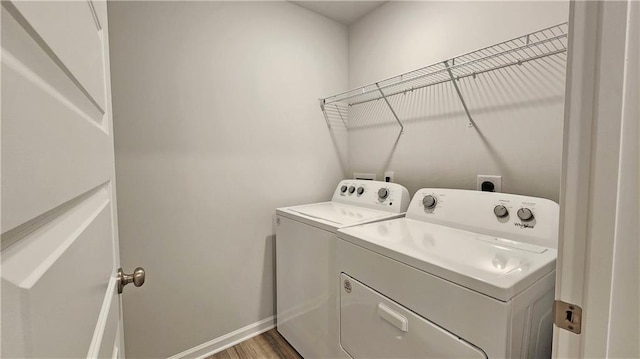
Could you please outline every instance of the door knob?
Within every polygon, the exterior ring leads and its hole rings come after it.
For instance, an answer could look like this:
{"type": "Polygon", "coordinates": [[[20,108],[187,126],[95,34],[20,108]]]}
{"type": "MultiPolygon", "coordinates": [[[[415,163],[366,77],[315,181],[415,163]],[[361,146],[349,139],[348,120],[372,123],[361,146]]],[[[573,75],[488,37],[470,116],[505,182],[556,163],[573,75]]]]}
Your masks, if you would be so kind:
{"type": "Polygon", "coordinates": [[[118,269],[117,279],[118,283],[118,293],[121,294],[124,288],[127,284],[132,283],[137,287],[139,287],[143,285],[145,281],[145,272],[143,268],[139,267],[134,270],[133,274],[125,274],[121,268],[118,269]]]}

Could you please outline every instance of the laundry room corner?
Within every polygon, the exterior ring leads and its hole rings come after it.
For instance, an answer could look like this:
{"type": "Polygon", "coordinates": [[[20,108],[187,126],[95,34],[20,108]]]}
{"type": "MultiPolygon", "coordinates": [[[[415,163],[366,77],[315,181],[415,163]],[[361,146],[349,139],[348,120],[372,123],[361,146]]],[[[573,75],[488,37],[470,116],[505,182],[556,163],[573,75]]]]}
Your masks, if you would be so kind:
{"type": "MultiPolygon", "coordinates": [[[[318,201],[332,193],[335,183],[344,177],[335,143],[318,107],[318,97],[322,94],[347,90],[347,27],[288,2],[109,2],[109,11],[118,206],[123,268],[144,267],[149,275],[145,286],[123,299],[127,357],[169,357],[175,355],[196,355],[188,350],[249,326],[244,335],[256,334],[250,325],[274,323],[273,209],[293,203],[318,201]]],[[[225,343],[218,341],[208,347],[210,352],[225,343]]]]}

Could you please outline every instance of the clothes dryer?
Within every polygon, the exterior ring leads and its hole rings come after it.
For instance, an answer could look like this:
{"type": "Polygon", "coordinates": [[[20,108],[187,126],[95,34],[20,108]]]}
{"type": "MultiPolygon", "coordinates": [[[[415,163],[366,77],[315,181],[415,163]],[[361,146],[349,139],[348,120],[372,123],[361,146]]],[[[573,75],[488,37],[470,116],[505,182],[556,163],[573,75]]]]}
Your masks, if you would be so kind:
{"type": "Polygon", "coordinates": [[[342,229],[338,231],[337,265],[340,276],[340,343],[345,352],[353,358],[548,358],[551,354],[552,324],[558,228],[558,205],[550,200],[518,195],[461,190],[432,188],[419,190],[412,199],[406,217],[342,229]]]}
{"type": "Polygon", "coordinates": [[[364,180],[343,180],[338,184],[331,201],[276,209],[276,215],[277,329],[290,344],[305,358],[328,358],[345,357],[344,352],[340,349],[338,333],[338,304],[336,295],[339,281],[335,265],[336,232],[338,228],[395,218],[403,216],[408,206],[410,198],[407,189],[399,184],[364,180]]]}

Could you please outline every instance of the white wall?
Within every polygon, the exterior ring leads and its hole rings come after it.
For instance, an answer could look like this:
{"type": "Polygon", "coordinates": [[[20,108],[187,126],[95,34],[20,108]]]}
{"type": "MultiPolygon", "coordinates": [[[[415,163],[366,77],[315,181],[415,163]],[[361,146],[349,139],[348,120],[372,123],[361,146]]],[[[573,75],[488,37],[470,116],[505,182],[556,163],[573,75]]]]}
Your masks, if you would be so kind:
{"type": "MultiPolygon", "coordinates": [[[[384,170],[395,170],[395,181],[404,184],[412,193],[422,187],[476,188],[476,174],[503,175],[502,190],[507,192],[539,196],[558,201],[561,161],[565,71],[553,59],[539,62],[462,80],[460,85],[477,127],[468,129],[466,116],[451,84],[439,85],[413,93],[413,98],[398,96],[393,99],[400,117],[406,121],[405,134],[397,138],[398,130],[382,100],[369,104],[367,108],[351,108],[349,121],[361,121],[365,126],[349,132],[349,158],[350,172],[373,172],[382,177],[384,170]]],[[[471,51],[566,21],[568,16],[568,2],[388,2],[349,28],[349,87],[353,88],[419,68],[471,51]]]]}
{"type": "Polygon", "coordinates": [[[127,272],[140,265],[147,270],[147,281],[142,288],[127,289],[123,296],[127,357],[169,357],[274,314],[274,263],[272,218],[276,207],[328,199],[342,173],[332,139],[317,104],[319,96],[347,89],[348,45],[347,28],[287,2],[109,2],[109,13],[119,215],[122,263],[127,272]]]}

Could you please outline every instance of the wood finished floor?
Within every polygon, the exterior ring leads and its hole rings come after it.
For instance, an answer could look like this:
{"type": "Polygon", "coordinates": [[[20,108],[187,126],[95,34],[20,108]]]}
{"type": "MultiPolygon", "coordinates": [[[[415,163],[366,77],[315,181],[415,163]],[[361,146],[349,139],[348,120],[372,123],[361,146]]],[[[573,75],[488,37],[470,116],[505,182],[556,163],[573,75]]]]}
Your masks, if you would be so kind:
{"type": "Polygon", "coordinates": [[[303,359],[274,328],[262,334],[240,343],[221,352],[215,354],[207,359],[255,359],[262,358],[303,359]]]}

